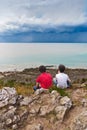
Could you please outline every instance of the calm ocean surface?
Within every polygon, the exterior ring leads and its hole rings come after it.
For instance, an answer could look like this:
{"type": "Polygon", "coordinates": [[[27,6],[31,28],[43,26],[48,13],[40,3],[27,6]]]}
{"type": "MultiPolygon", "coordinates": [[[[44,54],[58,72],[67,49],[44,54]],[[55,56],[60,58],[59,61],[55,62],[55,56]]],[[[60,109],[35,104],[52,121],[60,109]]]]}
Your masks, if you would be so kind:
{"type": "Polygon", "coordinates": [[[36,67],[43,64],[44,65],[55,65],[56,68],[59,64],[64,64],[66,66],[70,68],[87,68],[87,43],[83,44],[85,43],[13,43],[0,43],[0,71],[4,71],[17,70],[23,70],[25,68],[36,67]]]}

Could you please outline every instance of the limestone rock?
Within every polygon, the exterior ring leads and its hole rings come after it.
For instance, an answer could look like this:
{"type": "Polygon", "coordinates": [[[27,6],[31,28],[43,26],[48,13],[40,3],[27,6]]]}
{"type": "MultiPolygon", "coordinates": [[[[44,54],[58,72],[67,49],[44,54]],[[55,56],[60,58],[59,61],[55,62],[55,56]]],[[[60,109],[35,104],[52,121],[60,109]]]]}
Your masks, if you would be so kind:
{"type": "Polygon", "coordinates": [[[63,121],[65,115],[67,110],[67,108],[63,106],[59,106],[55,108],[56,116],[59,121],[63,121]]]}
{"type": "Polygon", "coordinates": [[[17,130],[18,127],[17,124],[13,124],[15,125],[12,125],[12,129],[15,130],[17,130]]]}
{"type": "Polygon", "coordinates": [[[84,83],[80,85],[82,86],[80,87],[86,87],[86,84],[84,83]]]}
{"type": "Polygon", "coordinates": [[[15,88],[5,87],[1,90],[0,91],[0,108],[6,106],[8,104],[15,104],[17,99],[17,94],[15,88]]]}
{"type": "Polygon", "coordinates": [[[73,124],[71,130],[87,130],[87,111],[83,111],[81,114],[76,117],[75,118],[73,122],[73,124]]]}
{"type": "Polygon", "coordinates": [[[72,103],[71,99],[66,96],[64,98],[63,96],[60,100],[60,104],[66,106],[67,108],[71,108],[72,104],[72,103]]]}
{"type": "Polygon", "coordinates": [[[49,91],[50,90],[41,88],[39,90],[38,88],[35,92],[35,96],[36,95],[43,93],[49,93],[49,91]]]}
{"type": "MultiPolygon", "coordinates": [[[[26,108],[25,107],[23,111],[20,105],[18,105],[17,100],[18,99],[19,101],[17,93],[15,89],[15,88],[4,87],[1,91],[0,89],[0,130],[7,130],[11,129],[13,130],[17,130],[17,129],[20,125],[20,124],[22,125],[24,120],[26,120],[28,115],[28,112],[26,108]]],[[[25,99],[25,103],[27,102],[25,99]]]]}
{"type": "Polygon", "coordinates": [[[60,97],[61,98],[60,94],[55,90],[54,89],[51,93],[51,99],[53,103],[54,104],[58,104],[59,102],[60,97]]]}
{"type": "Polygon", "coordinates": [[[43,130],[43,126],[40,124],[31,124],[33,125],[28,125],[25,130],[43,130]]]}
{"type": "Polygon", "coordinates": [[[27,97],[19,96],[14,88],[12,88],[6,87],[8,88],[3,88],[0,92],[1,92],[0,95],[1,93],[0,103],[3,103],[3,104],[0,108],[0,130],[10,130],[8,129],[17,130],[21,130],[21,126],[25,125],[27,122],[27,126],[23,129],[26,130],[44,130],[42,129],[51,130],[57,130],[58,126],[56,126],[56,124],[60,123],[64,121],[64,118],[71,107],[72,105],[71,99],[66,96],[64,97],[60,96],[60,94],[56,91],[55,90],[50,93],[46,90],[41,91],[41,93],[30,95],[32,96],[27,97]],[[54,125],[55,124],[55,127],[54,125]]]}
{"type": "Polygon", "coordinates": [[[6,125],[10,125],[12,123],[12,119],[8,118],[6,121],[6,125]]]}
{"type": "Polygon", "coordinates": [[[41,107],[42,106],[39,105],[35,106],[29,109],[29,113],[31,114],[35,114],[35,115],[39,113],[41,107]]]}
{"type": "Polygon", "coordinates": [[[29,105],[29,103],[31,103],[33,99],[28,97],[25,97],[20,103],[21,106],[26,105],[24,106],[29,105]]]}
{"type": "Polygon", "coordinates": [[[81,103],[83,107],[87,107],[87,99],[82,99],[81,103]]]}
{"type": "Polygon", "coordinates": [[[87,87],[87,81],[83,83],[82,82],[81,87],[87,87]]]}

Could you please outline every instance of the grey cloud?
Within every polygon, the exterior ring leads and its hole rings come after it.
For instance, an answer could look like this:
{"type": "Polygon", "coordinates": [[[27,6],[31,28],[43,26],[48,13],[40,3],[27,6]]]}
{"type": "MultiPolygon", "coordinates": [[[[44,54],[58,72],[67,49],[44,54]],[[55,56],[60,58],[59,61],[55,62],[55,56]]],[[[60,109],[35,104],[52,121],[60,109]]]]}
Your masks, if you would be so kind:
{"type": "Polygon", "coordinates": [[[60,25],[76,24],[80,24],[86,22],[85,19],[86,21],[83,10],[84,6],[84,4],[83,0],[52,0],[54,1],[48,0],[14,0],[3,0],[0,4],[0,13],[1,11],[0,17],[1,21],[0,19],[1,26],[0,24],[1,31],[4,31],[5,29],[5,24],[6,26],[6,30],[12,29],[10,26],[10,24],[7,28],[8,22],[9,24],[10,22],[12,27],[13,26],[14,26],[13,30],[14,29],[16,29],[14,23],[18,23],[17,24],[19,27],[17,29],[24,26],[21,26],[25,24],[30,26],[35,25],[39,26],[38,25],[46,27],[45,25],[49,26],[60,25]]]}

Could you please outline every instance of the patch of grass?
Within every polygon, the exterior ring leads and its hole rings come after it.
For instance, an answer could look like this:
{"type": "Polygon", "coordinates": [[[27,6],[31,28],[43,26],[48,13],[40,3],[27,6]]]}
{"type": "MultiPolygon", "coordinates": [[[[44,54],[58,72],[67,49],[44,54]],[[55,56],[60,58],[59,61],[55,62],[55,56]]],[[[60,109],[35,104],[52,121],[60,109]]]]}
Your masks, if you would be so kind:
{"type": "Polygon", "coordinates": [[[55,90],[60,93],[61,96],[69,96],[67,92],[66,93],[65,89],[57,88],[56,86],[52,86],[49,90],[49,92],[53,92],[51,91],[55,90]]]}
{"type": "Polygon", "coordinates": [[[4,82],[4,86],[13,87],[15,86],[15,81],[13,80],[8,80],[5,84],[4,82]]]}
{"type": "Polygon", "coordinates": [[[25,96],[31,95],[34,91],[33,88],[34,84],[30,82],[31,83],[19,83],[14,80],[8,80],[4,82],[3,80],[0,80],[0,89],[2,89],[4,87],[14,87],[16,90],[18,94],[25,96]]]}
{"type": "Polygon", "coordinates": [[[0,79],[0,86],[3,86],[4,84],[3,79],[0,79]]]}
{"type": "Polygon", "coordinates": [[[0,79],[0,89],[2,89],[4,85],[4,83],[2,79],[0,79]]]}
{"type": "Polygon", "coordinates": [[[87,83],[84,87],[84,89],[87,89],[87,83]]]}
{"type": "Polygon", "coordinates": [[[31,95],[33,92],[33,85],[25,85],[17,84],[16,83],[15,88],[18,94],[25,96],[31,95]]]}
{"type": "Polygon", "coordinates": [[[4,88],[2,87],[4,86],[0,86],[0,89],[4,88]]]}
{"type": "Polygon", "coordinates": [[[87,81],[87,79],[83,78],[82,77],[81,83],[83,83],[87,81]]]}

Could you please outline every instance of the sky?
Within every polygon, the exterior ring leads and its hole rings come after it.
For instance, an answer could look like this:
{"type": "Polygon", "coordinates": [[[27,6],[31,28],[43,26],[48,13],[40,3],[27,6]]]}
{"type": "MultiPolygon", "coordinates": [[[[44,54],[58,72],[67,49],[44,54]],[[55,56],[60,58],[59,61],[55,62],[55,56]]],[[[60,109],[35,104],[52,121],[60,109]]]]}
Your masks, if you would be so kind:
{"type": "Polygon", "coordinates": [[[0,2],[0,40],[1,44],[3,42],[26,43],[33,42],[48,43],[46,42],[51,43],[57,42],[62,43],[87,43],[87,0],[52,0],[54,1],[48,0],[4,0],[0,2]]]}

